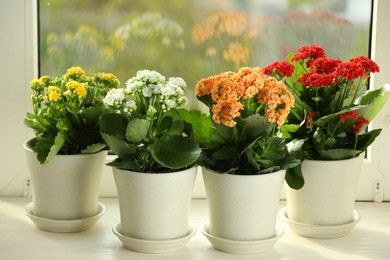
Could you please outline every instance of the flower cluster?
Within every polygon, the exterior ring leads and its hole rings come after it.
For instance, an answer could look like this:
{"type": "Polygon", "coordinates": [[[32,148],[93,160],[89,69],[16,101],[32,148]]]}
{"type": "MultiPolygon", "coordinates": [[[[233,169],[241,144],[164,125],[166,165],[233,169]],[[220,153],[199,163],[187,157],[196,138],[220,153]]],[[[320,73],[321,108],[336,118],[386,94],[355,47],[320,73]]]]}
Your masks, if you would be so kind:
{"type": "Polygon", "coordinates": [[[264,68],[264,74],[272,75],[285,82],[293,93],[296,102],[288,119],[288,123],[284,133],[285,137],[305,140],[304,149],[304,158],[315,159],[326,159],[330,160],[351,158],[363,152],[380,132],[375,130],[370,132],[363,131],[383,104],[383,99],[387,97],[388,88],[386,87],[371,91],[367,90],[367,84],[371,73],[379,72],[379,67],[375,62],[364,56],[355,57],[347,61],[327,57],[323,48],[317,45],[301,46],[296,53],[292,53],[283,61],[272,63],[264,68]]]}
{"type": "Polygon", "coordinates": [[[101,137],[98,122],[99,117],[104,112],[104,107],[102,102],[105,95],[112,89],[119,87],[120,82],[112,73],[97,73],[92,76],[87,76],[81,67],[70,67],[62,77],[55,77],[43,76],[37,79],[33,79],[30,84],[32,92],[31,98],[33,109],[33,113],[28,113],[25,122],[27,126],[35,130],[36,136],[30,144],[34,150],[38,153],[38,159],[42,162],[48,162],[56,153],[65,154],[75,154],[83,152],[92,152],[105,147],[104,142],[101,137]]]}
{"type": "Polygon", "coordinates": [[[182,78],[174,77],[167,79],[157,71],[141,70],[133,77],[128,80],[125,88],[112,89],[106,95],[103,102],[108,109],[107,113],[100,118],[101,133],[103,138],[111,149],[118,157],[108,165],[120,168],[141,172],[166,172],[175,169],[182,169],[194,164],[200,153],[199,145],[192,138],[191,129],[187,129],[178,108],[186,104],[187,100],[184,94],[185,82],[182,78]]]}
{"type": "Polygon", "coordinates": [[[341,123],[345,123],[346,120],[351,119],[354,123],[354,131],[357,135],[358,134],[361,132],[363,126],[369,124],[369,120],[364,117],[363,116],[359,118],[359,114],[355,111],[351,111],[347,113],[345,113],[340,115],[340,121],[341,123]]]}
{"type": "Polygon", "coordinates": [[[182,78],[172,77],[167,80],[159,73],[155,71],[145,70],[138,71],[136,76],[129,79],[126,84],[126,88],[113,89],[107,93],[103,101],[106,106],[110,108],[121,112],[130,115],[135,111],[137,111],[142,114],[146,114],[148,118],[154,118],[157,113],[163,113],[175,108],[185,105],[187,103],[187,99],[184,94],[184,90],[186,86],[185,82],[182,78]]]}
{"type": "Polygon", "coordinates": [[[238,72],[225,72],[202,79],[196,84],[196,93],[199,100],[209,107],[210,113],[207,118],[195,116],[191,117],[192,125],[199,125],[199,136],[205,137],[201,141],[202,152],[198,164],[222,173],[255,175],[267,173],[296,166],[300,161],[290,156],[285,140],[280,137],[278,130],[284,123],[294,103],[293,96],[284,83],[273,77],[266,77],[261,68],[242,67],[238,72]]]}
{"type": "MultiPolygon", "coordinates": [[[[233,72],[227,72],[216,75],[200,80],[196,86],[196,92],[197,96],[201,96],[210,95],[214,103],[212,107],[212,118],[215,123],[232,127],[237,123],[233,120],[240,115],[240,111],[244,110],[246,104],[250,106],[255,102],[259,105],[254,110],[262,109],[267,119],[270,123],[277,123],[279,126],[283,124],[294,102],[293,96],[283,82],[277,80],[273,77],[267,78],[265,77],[261,68],[253,68],[245,67],[240,69],[237,73],[233,72]]],[[[250,107],[246,109],[254,109],[250,107]]]]}

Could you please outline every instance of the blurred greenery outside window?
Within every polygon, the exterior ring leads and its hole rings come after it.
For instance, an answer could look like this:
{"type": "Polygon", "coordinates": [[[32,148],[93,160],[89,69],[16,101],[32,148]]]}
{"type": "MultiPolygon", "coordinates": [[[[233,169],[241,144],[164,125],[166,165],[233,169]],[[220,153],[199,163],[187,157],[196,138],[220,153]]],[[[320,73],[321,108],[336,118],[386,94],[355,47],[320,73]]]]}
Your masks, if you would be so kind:
{"type": "Polygon", "coordinates": [[[257,66],[262,67],[274,61],[282,59],[291,52],[303,45],[316,44],[324,47],[328,56],[345,60],[356,56],[369,54],[370,31],[372,0],[238,0],[141,0],[39,0],[40,75],[62,75],[70,66],[81,66],[88,74],[101,71],[114,73],[121,81],[122,85],[138,71],[143,69],[156,70],[168,77],[173,76],[182,77],[187,83],[187,93],[191,107],[198,103],[194,96],[194,88],[199,79],[228,70],[237,70],[243,66],[257,66]]]}

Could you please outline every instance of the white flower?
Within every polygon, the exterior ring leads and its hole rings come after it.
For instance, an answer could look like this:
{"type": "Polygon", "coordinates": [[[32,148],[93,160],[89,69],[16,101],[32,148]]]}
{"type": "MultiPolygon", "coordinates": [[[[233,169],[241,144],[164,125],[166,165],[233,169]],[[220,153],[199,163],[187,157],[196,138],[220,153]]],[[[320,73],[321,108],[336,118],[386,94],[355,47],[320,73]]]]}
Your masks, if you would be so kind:
{"type": "Polygon", "coordinates": [[[135,110],[137,106],[136,107],[136,102],[133,100],[129,100],[125,103],[125,107],[131,110],[135,110]]]}
{"type": "Polygon", "coordinates": [[[143,96],[147,98],[152,96],[153,94],[152,88],[148,86],[146,88],[145,86],[142,90],[142,92],[143,96]]]}
{"type": "Polygon", "coordinates": [[[164,103],[166,106],[167,110],[170,110],[171,108],[175,108],[177,105],[176,101],[171,99],[167,99],[169,100],[165,100],[164,103]]]}
{"type": "Polygon", "coordinates": [[[125,98],[125,96],[123,90],[124,89],[111,89],[107,94],[104,99],[103,102],[106,106],[111,106],[111,107],[119,105],[125,98]]]}
{"type": "Polygon", "coordinates": [[[188,101],[187,97],[183,96],[181,97],[177,100],[178,106],[182,106],[187,105],[188,101]]]}
{"type": "Polygon", "coordinates": [[[168,83],[170,83],[176,85],[181,88],[184,89],[186,87],[186,83],[182,78],[178,77],[170,77],[168,81],[168,83]]]}
{"type": "Polygon", "coordinates": [[[177,86],[173,84],[170,84],[169,82],[162,88],[161,93],[164,96],[172,96],[176,94],[176,92],[177,86]]]}
{"type": "Polygon", "coordinates": [[[159,94],[161,93],[164,86],[161,84],[156,84],[155,86],[154,84],[153,93],[154,94],[159,94]]]}
{"type": "Polygon", "coordinates": [[[140,70],[142,71],[138,71],[136,77],[140,79],[144,79],[152,83],[156,83],[165,81],[165,77],[161,75],[161,74],[156,71],[144,70],[140,70]]]}

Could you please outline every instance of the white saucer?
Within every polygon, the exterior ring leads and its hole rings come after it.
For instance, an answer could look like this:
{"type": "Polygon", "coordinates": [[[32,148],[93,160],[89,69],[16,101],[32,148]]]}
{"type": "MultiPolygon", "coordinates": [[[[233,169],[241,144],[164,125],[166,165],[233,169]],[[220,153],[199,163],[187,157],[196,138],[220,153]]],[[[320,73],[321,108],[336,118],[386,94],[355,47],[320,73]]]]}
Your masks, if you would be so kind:
{"type": "Polygon", "coordinates": [[[126,248],[131,249],[129,250],[145,253],[157,254],[158,253],[166,253],[176,251],[184,247],[189,240],[196,234],[196,228],[192,228],[188,235],[179,238],[168,240],[146,240],[128,237],[120,233],[121,227],[120,222],[113,226],[112,231],[116,235],[126,248]]]}
{"type": "Polygon", "coordinates": [[[210,234],[208,228],[207,224],[203,226],[202,232],[206,237],[214,248],[221,251],[234,254],[255,254],[264,252],[271,249],[278,239],[284,234],[284,230],[278,226],[276,228],[276,235],[270,238],[261,240],[243,241],[238,241],[225,239],[214,236],[210,234]]]}
{"type": "Polygon", "coordinates": [[[353,212],[353,220],[349,223],[338,225],[329,225],[323,226],[308,224],[297,222],[292,220],[287,217],[287,207],[283,207],[279,212],[279,216],[290,229],[294,233],[303,236],[313,238],[336,238],[344,236],[348,234],[351,230],[360,220],[360,214],[356,211],[353,212]]]}
{"type": "Polygon", "coordinates": [[[30,203],[25,206],[24,211],[25,215],[29,217],[33,222],[37,228],[45,231],[65,233],[78,232],[86,230],[96,223],[97,220],[104,214],[105,210],[105,206],[99,202],[98,207],[98,213],[91,217],[81,219],[67,220],[59,220],[43,218],[38,216],[33,215],[32,210],[33,212],[33,203],[30,203]]]}

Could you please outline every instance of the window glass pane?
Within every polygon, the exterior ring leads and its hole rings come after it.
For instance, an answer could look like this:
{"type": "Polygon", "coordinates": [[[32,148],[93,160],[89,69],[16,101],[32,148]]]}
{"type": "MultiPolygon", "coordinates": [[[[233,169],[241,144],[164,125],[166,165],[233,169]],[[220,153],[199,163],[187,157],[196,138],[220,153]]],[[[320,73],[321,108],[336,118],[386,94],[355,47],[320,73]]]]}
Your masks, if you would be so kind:
{"type": "Polygon", "coordinates": [[[196,82],[201,78],[227,70],[235,70],[243,66],[264,66],[276,60],[283,59],[287,54],[303,45],[312,44],[322,45],[330,57],[346,59],[359,55],[368,55],[369,37],[371,14],[371,0],[212,0],[166,0],[162,1],[150,0],[139,1],[135,0],[40,0],[40,75],[59,75],[64,73],[67,68],[74,65],[81,66],[89,73],[100,71],[113,72],[124,83],[139,70],[144,69],[156,70],[166,76],[179,76],[184,78],[188,85],[188,94],[191,99],[196,82]]]}

